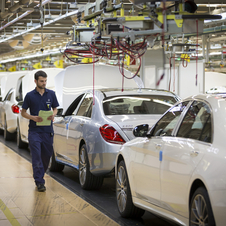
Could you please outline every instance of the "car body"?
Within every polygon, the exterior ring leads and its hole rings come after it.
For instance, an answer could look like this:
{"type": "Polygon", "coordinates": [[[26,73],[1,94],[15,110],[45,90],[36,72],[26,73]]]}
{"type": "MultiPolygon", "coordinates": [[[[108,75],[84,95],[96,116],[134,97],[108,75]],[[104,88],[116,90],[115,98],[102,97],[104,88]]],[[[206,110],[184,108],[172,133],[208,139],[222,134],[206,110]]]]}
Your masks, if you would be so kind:
{"type": "MultiPolygon", "coordinates": [[[[11,73],[10,72],[0,72],[0,101],[2,101],[4,95],[4,93],[3,94],[2,87],[1,87],[1,78],[11,73]]],[[[3,87],[3,89],[6,87],[3,87]]],[[[4,86],[4,85],[3,85],[4,86]]]]}
{"type": "Polygon", "coordinates": [[[226,219],[226,153],[225,149],[226,119],[225,115],[226,111],[226,95],[210,95],[200,94],[186,99],[177,104],[167,111],[155,125],[148,132],[148,125],[140,125],[134,128],[134,134],[139,137],[124,144],[117,156],[115,168],[117,181],[116,186],[117,203],[120,214],[124,217],[128,217],[132,214],[136,215],[140,217],[146,210],[182,225],[214,225],[221,226],[225,225],[226,219]]]}
{"type": "Polygon", "coordinates": [[[19,112],[19,107],[17,106],[18,102],[22,100],[22,87],[21,83],[22,79],[27,73],[26,71],[20,71],[16,72],[11,72],[1,78],[2,101],[0,101],[0,129],[4,131],[4,136],[5,140],[10,140],[14,138],[16,134],[17,128],[17,115],[19,112]]]}
{"type": "MultiPolygon", "coordinates": [[[[29,120],[23,117],[19,111],[16,116],[17,118],[16,122],[17,136],[17,146],[20,148],[27,147],[28,145],[28,132],[29,120]]],[[[35,88],[34,75],[40,69],[36,69],[36,70],[29,71],[21,80],[21,87],[22,93],[20,101],[15,106],[21,110],[24,98],[27,93],[31,91],[35,88]]],[[[54,79],[56,75],[62,71],[63,71],[63,69],[57,68],[43,68],[42,71],[46,72],[47,76],[47,83],[46,88],[48,89],[55,90],[55,84],[54,79]]],[[[29,109],[27,111],[29,114],[29,109]]]]}
{"type": "Polygon", "coordinates": [[[215,94],[226,93],[226,87],[224,86],[218,86],[214,87],[210,89],[207,91],[205,92],[208,94],[215,94]]]}
{"type": "Polygon", "coordinates": [[[87,189],[96,188],[101,186],[103,176],[114,172],[115,158],[122,144],[134,138],[132,131],[137,124],[141,124],[148,121],[150,125],[154,124],[166,110],[180,99],[178,96],[170,92],[162,90],[142,89],[135,88],[131,89],[123,89],[114,89],[104,89],[88,90],[79,95],[68,108],[63,116],[56,117],[53,124],[54,132],[54,156],[51,164],[56,165],[49,168],[52,170],[62,169],[59,164],[71,166],[79,171],[81,188],[87,189]],[[96,183],[95,180],[101,180],[96,183]]]}

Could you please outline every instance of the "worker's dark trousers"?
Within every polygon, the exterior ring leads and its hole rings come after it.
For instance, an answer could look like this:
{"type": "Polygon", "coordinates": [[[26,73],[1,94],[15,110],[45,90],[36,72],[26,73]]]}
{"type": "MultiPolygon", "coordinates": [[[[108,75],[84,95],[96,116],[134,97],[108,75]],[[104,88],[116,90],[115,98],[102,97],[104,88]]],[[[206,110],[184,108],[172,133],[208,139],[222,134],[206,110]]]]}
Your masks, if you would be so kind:
{"type": "Polygon", "coordinates": [[[28,138],[32,159],[33,175],[36,185],[41,184],[45,184],[44,175],[48,167],[50,159],[53,153],[53,137],[50,133],[46,133],[36,132],[30,131],[32,132],[29,132],[28,138]]]}

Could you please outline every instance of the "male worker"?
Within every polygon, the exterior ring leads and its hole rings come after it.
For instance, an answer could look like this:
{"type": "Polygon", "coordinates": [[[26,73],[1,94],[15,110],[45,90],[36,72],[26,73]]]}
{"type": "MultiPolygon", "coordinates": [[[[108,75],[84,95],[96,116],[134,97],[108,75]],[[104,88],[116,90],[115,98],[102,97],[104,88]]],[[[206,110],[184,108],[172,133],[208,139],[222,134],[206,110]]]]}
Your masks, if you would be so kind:
{"type": "Polygon", "coordinates": [[[30,92],[26,94],[22,108],[21,115],[26,118],[30,120],[29,125],[29,129],[28,138],[32,159],[33,175],[37,188],[39,192],[44,192],[46,189],[45,184],[44,175],[48,167],[50,159],[53,153],[53,129],[52,122],[54,117],[57,113],[57,106],[59,106],[56,96],[54,91],[46,89],[47,75],[45,72],[40,70],[36,72],[34,78],[35,78],[36,88],[30,92]],[[39,115],[40,110],[44,110],[44,113],[51,114],[47,119],[47,123],[39,115]],[[45,125],[39,125],[38,126],[39,122],[45,122],[45,125]],[[30,109],[30,114],[26,113],[28,108],[30,109]],[[45,112],[47,111],[51,111],[52,108],[53,112],[45,112]],[[52,120],[49,122],[48,124],[48,120],[52,120]]]}

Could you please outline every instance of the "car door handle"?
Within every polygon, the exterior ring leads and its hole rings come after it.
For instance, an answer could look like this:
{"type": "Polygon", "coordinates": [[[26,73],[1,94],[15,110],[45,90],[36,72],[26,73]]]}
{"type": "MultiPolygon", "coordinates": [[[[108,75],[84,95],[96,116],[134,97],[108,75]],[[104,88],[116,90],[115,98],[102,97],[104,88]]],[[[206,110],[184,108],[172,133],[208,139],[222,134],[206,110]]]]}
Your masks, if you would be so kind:
{"type": "Polygon", "coordinates": [[[160,150],[162,145],[160,144],[155,144],[156,149],[159,150],[160,150]]]}
{"type": "Polygon", "coordinates": [[[192,156],[196,156],[200,153],[196,150],[192,150],[190,154],[192,156]]]}
{"type": "Polygon", "coordinates": [[[83,120],[80,124],[80,126],[83,126],[85,122],[83,120]]]}

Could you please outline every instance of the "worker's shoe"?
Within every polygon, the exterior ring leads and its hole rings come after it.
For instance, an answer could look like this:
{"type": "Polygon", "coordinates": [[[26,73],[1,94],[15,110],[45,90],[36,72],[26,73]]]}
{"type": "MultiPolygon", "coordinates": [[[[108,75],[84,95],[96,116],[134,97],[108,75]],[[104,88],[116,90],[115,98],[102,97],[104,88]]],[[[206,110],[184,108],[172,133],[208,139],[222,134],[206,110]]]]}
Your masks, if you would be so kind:
{"type": "Polygon", "coordinates": [[[44,184],[39,184],[38,183],[37,188],[39,192],[43,192],[46,191],[46,186],[45,188],[44,184]]]}

